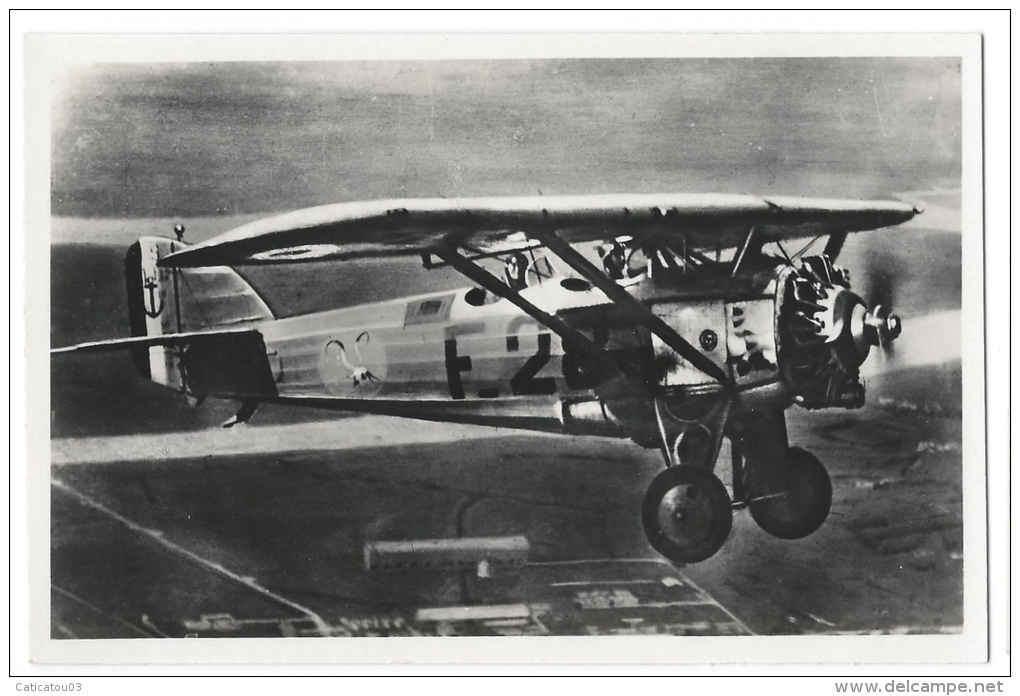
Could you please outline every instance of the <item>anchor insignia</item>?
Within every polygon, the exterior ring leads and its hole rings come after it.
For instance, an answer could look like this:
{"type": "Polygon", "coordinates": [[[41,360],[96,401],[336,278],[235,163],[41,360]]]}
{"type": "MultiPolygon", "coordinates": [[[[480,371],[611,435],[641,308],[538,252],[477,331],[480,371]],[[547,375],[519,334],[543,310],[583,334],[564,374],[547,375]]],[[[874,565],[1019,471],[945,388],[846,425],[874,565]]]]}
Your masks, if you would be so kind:
{"type": "Polygon", "coordinates": [[[157,300],[156,291],[159,286],[154,278],[147,278],[143,287],[147,289],[148,293],[149,304],[145,306],[143,301],[144,310],[146,315],[152,318],[158,317],[162,312],[164,308],[164,303],[160,301],[157,308],[157,300]]]}

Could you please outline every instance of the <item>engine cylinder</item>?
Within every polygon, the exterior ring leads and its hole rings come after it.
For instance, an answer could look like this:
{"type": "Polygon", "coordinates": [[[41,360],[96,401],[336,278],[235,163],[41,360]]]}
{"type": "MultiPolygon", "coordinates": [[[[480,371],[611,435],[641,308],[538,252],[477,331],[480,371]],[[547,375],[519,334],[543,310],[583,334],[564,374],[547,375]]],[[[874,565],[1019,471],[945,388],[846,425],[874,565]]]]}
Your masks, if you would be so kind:
{"type": "Polygon", "coordinates": [[[880,306],[869,312],[863,300],[850,289],[848,271],[836,266],[824,255],[805,258],[799,267],[790,267],[784,270],[780,280],[777,301],[778,352],[781,376],[797,402],[808,408],[842,407],[859,409],[864,403],[865,391],[859,375],[859,367],[867,358],[872,346],[885,346],[899,334],[900,319],[880,306]]]}

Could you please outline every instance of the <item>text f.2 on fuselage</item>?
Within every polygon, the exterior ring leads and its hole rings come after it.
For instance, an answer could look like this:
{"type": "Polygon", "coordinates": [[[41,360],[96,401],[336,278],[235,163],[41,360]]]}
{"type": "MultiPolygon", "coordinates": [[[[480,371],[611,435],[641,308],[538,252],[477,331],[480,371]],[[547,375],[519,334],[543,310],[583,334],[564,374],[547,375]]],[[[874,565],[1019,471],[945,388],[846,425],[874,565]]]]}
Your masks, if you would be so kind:
{"type": "Polygon", "coordinates": [[[905,203],[703,194],[636,195],[371,201],[311,208],[251,223],[203,243],[188,245],[177,239],[144,236],[128,249],[126,265],[131,337],[55,349],[54,353],[129,348],[143,376],[199,400],[209,397],[238,400],[242,407],[225,426],[248,420],[262,402],[584,435],[623,437],[662,452],[667,467],[653,479],[644,496],[641,519],[651,546],[676,563],[706,560],[720,549],[730,532],[733,510],[746,507],[764,531],[787,540],[808,536],[825,521],[833,495],[829,477],[818,458],[788,443],[784,411],[795,404],[808,409],[861,407],[865,396],[858,371],[873,346],[885,346],[900,333],[899,319],[883,306],[870,307],[851,290],[848,273],[834,264],[848,233],[899,225],[921,211],[905,203]],[[279,319],[232,266],[401,256],[421,256],[426,269],[449,265],[472,282],[474,287],[279,319]],[[732,442],[732,491],[712,473],[724,436],[732,442]],[[826,239],[822,252],[788,254],[784,241],[826,239]],[[570,272],[556,272],[553,257],[570,272]]]}

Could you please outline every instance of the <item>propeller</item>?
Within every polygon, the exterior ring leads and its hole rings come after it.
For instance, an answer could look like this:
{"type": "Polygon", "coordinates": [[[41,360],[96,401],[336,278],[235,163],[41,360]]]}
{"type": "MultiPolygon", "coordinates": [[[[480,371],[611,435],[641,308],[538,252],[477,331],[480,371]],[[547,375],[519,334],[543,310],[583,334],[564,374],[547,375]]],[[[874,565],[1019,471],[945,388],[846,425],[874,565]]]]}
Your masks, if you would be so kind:
{"type": "Polygon", "coordinates": [[[893,268],[895,262],[886,256],[873,252],[866,255],[865,262],[866,290],[864,294],[865,300],[870,308],[864,318],[864,327],[865,337],[871,344],[880,348],[887,358],[894,354],[894,341],[901,334],[902,324],[900,317],[892,312],[897,292],[897,281],[904,276],[893,268]]]}

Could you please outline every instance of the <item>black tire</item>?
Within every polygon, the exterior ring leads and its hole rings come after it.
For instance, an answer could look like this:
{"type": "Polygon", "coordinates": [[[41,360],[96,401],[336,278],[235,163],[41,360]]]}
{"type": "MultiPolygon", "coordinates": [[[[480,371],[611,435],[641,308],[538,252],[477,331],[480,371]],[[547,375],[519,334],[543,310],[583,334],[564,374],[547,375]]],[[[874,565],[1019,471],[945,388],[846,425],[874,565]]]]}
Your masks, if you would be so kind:
{"type": "Polygon", "coordinates": [[[832,487],[830,478],[824,466],[814,455],[800,448],[789,448],[784,463],[754,473],[745,484],[750,514],[760,528],[769,534],[778,538],[792,540],[807,537],[822,525],[829,514],[832,498],[832,487]]]}
{"type": "Polygon", "coordinates": [[[724,544],[732,528],[732,510],[729,494],[720,480],[707,470],[688,465],[670,467],[658,474],[649,485],[642,502],[642,523],[649,542],[659,553],[676,563],[696,563],[713,556],[724,544]]]}

